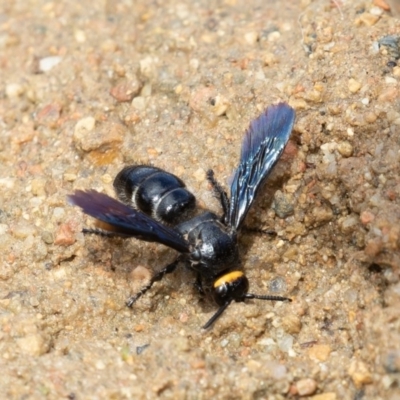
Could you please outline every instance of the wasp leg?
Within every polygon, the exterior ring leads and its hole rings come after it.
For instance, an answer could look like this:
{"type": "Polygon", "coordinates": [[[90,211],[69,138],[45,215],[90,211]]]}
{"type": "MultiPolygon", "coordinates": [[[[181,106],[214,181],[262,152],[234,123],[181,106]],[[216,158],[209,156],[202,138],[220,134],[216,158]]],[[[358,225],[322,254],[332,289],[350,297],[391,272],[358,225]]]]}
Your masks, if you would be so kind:
{"type": "Polygon", "coordinates": [[[223,214],[222,219],[225,222],[228,215],[230,206],[230,202],[228,196],[226,192],[223,188],[217,181],[214,176],[214,171],[211,169],[209,169],[206,174],[207,179],[213,187],[214,191],[219,199],[223,210],[223,214]]]}
{"type": "Polygon", "coordinates": [[[194,282],[194,286],[201,296],[205,294],[205,291],[204,291],[201,278],[201,274],[199,273],[197,273],[196,277],[196,281],[194,282]]]}
{"type": "Polygon", "coordinates": [[[154,275],[151,279],[148,284],[143,287],[142,288],[138,293],[128,298],[129,299],[125,302],[128,307],[132,307],[133,304],[152,287],[154,283],[163,279],[165,275],[174,272],[177,266],[181,260],[181,257],[178,257],[175,261],[165,267],[154,275]]]}
{"type": "Polygon", "coordinates": [[[222,314],[230,304],[231,303],[231,299],[230,301],[228,301],[220,307],[217,311],[208,321],[202,328],[203,329],[208,329],[211,325],[215,324],[214,323],[222,314]]]}
{"type": "Polygon", "coordinates": [[[244,226],[240,229],[242,229],[242,232],[255,233],[266,234],[272,237],[277,235],[277,233],[275,230],[271,229],[254,228],[245,226],[244,226]]]}

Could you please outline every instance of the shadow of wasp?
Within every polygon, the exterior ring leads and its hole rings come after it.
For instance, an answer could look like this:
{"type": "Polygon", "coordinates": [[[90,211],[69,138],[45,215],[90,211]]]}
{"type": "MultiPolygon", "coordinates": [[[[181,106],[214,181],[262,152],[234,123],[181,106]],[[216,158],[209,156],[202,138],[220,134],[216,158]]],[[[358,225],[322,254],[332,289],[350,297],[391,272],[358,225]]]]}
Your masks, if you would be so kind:
{"type": "Polygon", "coordinates": [[[295,118],[295,112],[287,103],[280,103],[269,107],[257,118],[252,121],[243,139],[240,160],[230,185],[230,198],[216,179],[212,170],[207,171],[207,178],[219,200],[223,211],[221,217],[207,210],[189,219],[194,212],[195,198],[186,188],[184,183],[178,177],[161,169],[145,165],[135,165],[124,168],[115,178],[114,185],[119,201],[94,190],[76,190],[69,198],[70,203],[79,207],[88,215],[102,222],[102,229],[84,229],[83,232],[108,236],[131,237],[150,242],[157,242],[176,250],[180,253],[176,260],[157,272],[139,292],[128,299],[126,304],[129,308],[157,282],[166,275],[175,271],[181,262],[196,274],[195,285],[199,292],[210,294],[219,307],[215,313],[202,328],[207,329],[215,322],[233,301],[239,302],[249,299],[284,301],[292,301],[287,297],[253,294],[248,292],[249,286],[248,280],[240,268],[240,261],[238,247],[238,233],[262,183],[267,177],[280,157],[287,143],[292,130],[295,118]]]}

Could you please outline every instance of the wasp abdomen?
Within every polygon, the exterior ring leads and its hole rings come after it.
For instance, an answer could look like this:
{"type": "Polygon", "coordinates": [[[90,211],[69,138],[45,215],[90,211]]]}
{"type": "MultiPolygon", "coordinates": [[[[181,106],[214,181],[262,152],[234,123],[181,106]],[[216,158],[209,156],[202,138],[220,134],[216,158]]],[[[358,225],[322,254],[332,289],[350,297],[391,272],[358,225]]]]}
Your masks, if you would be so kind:
{"type": "Polygon", "coordinates": [[[120,200],[149,215],[156,219],[172,224],[176,223],[188,216],[188,214],[195,206],[195,197],[187,190],[183,181],[174,175],[159,168],[142,165],[134,165],[126,167],[119,172],[114,181],[114,186],[116,193],[120,200]]]}

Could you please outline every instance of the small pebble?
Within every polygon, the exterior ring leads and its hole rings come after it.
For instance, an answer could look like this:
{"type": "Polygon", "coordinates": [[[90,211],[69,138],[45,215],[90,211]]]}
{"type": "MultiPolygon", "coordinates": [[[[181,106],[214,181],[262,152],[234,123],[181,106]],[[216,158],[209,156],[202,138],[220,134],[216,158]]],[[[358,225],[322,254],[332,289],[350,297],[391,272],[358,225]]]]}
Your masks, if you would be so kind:
{"type": "Polygon", "coordinates": [[[7,177],[3,178],[0,178],[0,186],[3,190],[6,189],[13,189],[15,185],[15,178],[7,177]]]}
{"type": "Polygon", "coordinates": [[[13,236],[19,239],[24,239],[31,235],[34,235],[36,232],[36,228],[32,225],[28,223],[24,222],[21,222],[11,227],[11,229],[13,236]]]}
{"type": "Polygon", "coordinates": [[[369,13],[373,15],[380,16],[383,14],[383,10],[381,8],[377,7],[372,7],[369,11],[369,13]]]}
{"type": "Polygon", "coordinates": [[[156,148],[149,148],[146,150],[149,157],[153,158],[158,157],[161,152],[161,150],[156,148]]]}
{"type": "Polygon", "coordinates": [[[330,354],[332,350],[330,346],[322,344],[318,344],[309,349],[308,353],[310,358],[316,360],[323,362],[324,362],[328,359],[330,354]]]}
{"type": "Polygon", "coordinates": [[[275,54],[273,53],[266,53],[263,60],[265,65],[268,66],[270,66],[278,63],[279,61],[275,54]]]}
{"type": "Polygon", "coordinates": [[[305,98],[309,101],[316,103],[320,102],[322,99],[322,92],[321,92],[318,90],[312,89],[314,90],[307,91],[305,95],[305,98]]]}
{"type": "Polygon", "coordinates": [[[364,362],[357,360],[352,360],[352,361],[349,368],[348,369],[348,373],[352,379],[356,387],[359,388],[366,384],[368,384],[372,383],[372,376],[368,369],[366,364],[364,362]]]}
{"type": "Polygon", "coordinates": [[[254,31],[250,32],[249,32],[244,35],[245,40],[248,44],[253,45],[257,42],[258,38],[258,33],[254,31]]]}
{"type": "Polygon", "coordinates": [[[370,14],[366,12],[362,14],[355,20],[355,25],[358,26],[364,25],[367,26],[373,26],[380,18],[379,16],[370,14]]]}
{"type": "Polygon", "coordinates": [[[400,113],[394,110],[388,110],[386,117],[389,122],[393,124],[398,125],[400,120],[400,113]]]}
{"type": "Polygon", "coordinates": [[[131,79],[131,80],[119,84],[111,88],[110,91],[111,96],[115,98],[119,102],[129,102],[139,93],[142,86],[138,79],[131,79]]]}
{"type": "Polygon", "coordinates": [[[125,127],[121,124],[111,121],[106,121],[99,125],[99,127],[95,129],[95,121],[93,117],[88,117],[81,120],[76,124],[74,132],[74,143],[77,148],[85,152],[89,152],[95,150],[107,151],[113,148],[119,148],[120,145],[125,135],[126,131],[125,127]]]}
{"type": "Polygon", "coordinates": [[[363,105],[368,105],[370,103],[370,99],[367,97],[366,97],[361,100],[361,101],[363,105]]]}
{"type": "Polygon", "coordinates": [[[75,239],[74,232],[70,224],[66,223],[64,223],[59,226],[55,236],[54,245],[68,246],[74,243],[75,239]]]}
{"type": "Polygon", "coordinates": [[[42,335],[37,333],[33,333],[27,335],[24,337],[16,339],[19,348],[22,353],[28,356],[32,356],[36,357],[42,355],[46,353],[48,349],[48,343],[46,343],[42,335]]]}
{"type": "Polygon", "coordinates": [[[292,335],[286,334],[277,340],[278,346],[280,349],[282,351],[286,353],[290,352],[292,350],[293,346],[294,339],[292,335]]]}
{"type": "Polygon", "coordinates": [[[25,89],[23,85],[16,83],[9,83],[11,84],[7,84],[5,88],[5,92],[8,98],[15,98],[20,96],[24,93],[25,89]]]}
{"type": "Polygon", "coordinates": [[[379,207],[382,203],[382,198],[379,192],[377,193],[376,193],[372,196],[369,199],[369,204],[374,207],[379,207]]]}
{"type": "Polygon", "coordinates": [[[317,388],[317,384],[315,380],[310,378],[305,378],[307,379],[302,379],[297,382],[296,383],[297,392],[299,396],[307,396],[311,395],[315,392],[317,388]]]}
{"type": "Polygon", "coordinates": [[[144,97],[140,96],[136,96],[138,97],[133,98],[132,103],[131,103],[133,108],[134,108],[137,110],[141,111],[145,110],[146,106],[146,102],[144,97]]]}
{"type": "Polygon", "coordinates": [[[371,112],[366,112],[364,115],[364,117],[365,121],[369,123],[373,123],[377,120],[377,116],[374,112],[370,111],[371,112]]]}
{"type": "Polygon", "coordinates": [[[200,63],[199,59],[195,58],[193,58],[189,60],[189,63],[190,67],[193,71],[197,71],[200,65],[200,63]]]}
{"type": "Polygon", "coordinates": [[[392,349],[387,352],[383,358],[383,364],[386,371],[391,374],[396,373],[396,374],[400,372],[400,350],[398,349],[392,349]]]}
{"type": "Polygon", "coordinates": [[[373,0],[373,4],[379,7],[385,11],[390,11],[390,5],[384,0],[373,0]]]}
{"type": "Polygon", "coordinates": [[[370,257],[376,257],[382,251],[383,247],[382,239],[380,238],[375,238],[368,241],[364,249],[365,254],[370,257]]]}
{"type": "Polygon", "coordinates": [[[288,195],[285,194],[278,190],[275,194],[272,208],[273,208],[278,217],[283,219],[286,218],[294,213],[294,209],[293,200],[292,196],[288,195]]]}
{"type": "Polygon", "coordinates": [[[62,58],[63,57],[57,56],[48,56],[50,57],[46,57],[39,60],[39,71],[42,72],[47,72],[49,71],[61,62],[62,58]]]}
{"type": "Polygon", "coordinates": [[[313,208],[312,213],[314,217],[316,222],[327,222],[333,219],[333,213],[331,208],[324,206],[318,206],[313,208]]]}
{"type": "Polygon", "coordinates": [[[375,216],[372,212],[368,211],[363,211],[360,216],[361,223],[364,225],[366,225],[370,223],[375,219],[375,216]]]}
{"type": "Polygon", "coordinates": [[[0,224],[0,235],[4,235],[9,229],[8,225],[4,224],[0,224]]]}
{"type": "Polygon", "coordinates": [[[113,53],[117,51],[118,49],[118,45],[116,41],[112,39],[108,38],[101,43],[101,48],[104,52],[113,53]]]}
{"type": "Polygon", "coordinates": [[[206,178],[206,173],[204,169],[203,168],[199,168],[194,172],[193,176],[196,180],[198,182],[203,182],[206,178]]]}
{"type": "Polygon", "coordinates": [[[81,119],[75,124],[74,135],[75,140],[81,140],[84,135],[89,132],[93,130],[95,126],[95,118],[94,118],[90,116],[81,119]]]}
{"type": "Polygon", "coordinates": [[[51,232],[47,231],[43,231],[42,233],[41,231],[41,237],[43,241],[47,244],[52,244],[54,240],[53,235],[51,232]]]}
{"type": "Polygon", "coordinates": [[[279,31],[274,31],[269,34],[268,35],[268,41],[270,42],[274,42],[280,39],[281,35],[279,31]]]}
{"type": "Polygon", "coordinates": [[[148,78],[152,76],[154,72],[156,66],[157,60],[155,57],[148,56],[139,61],[141,75],[148,78]]]}
{"type": "Polygon", "coordinates": [[[77,175],[74,173],[66,173],[63,175],[63,179],[68,182],[72,182],[76,180],[77,179],[77,175]]]}
{"type": "Polygon", "coordinates": [[[349,157],[352,155],[353,151],[353,147],[349,142],[345,141],[343,141],[338,144],[337,148],[340,154],[344,157],[349,157]]]}
{"type": "Polygon", "coordinates": [[[74,36],[75,40],[79,43],[84,43],[86,40],[87,39],[86,34],[83,30],[77,29],[74,32],[74,36]]]}
{"type": "Polygon", "coordinates": [[[324,393],[320,394],[310,397],[311,400],[336,400],[337,398],[337,397],[336,393],[330,392],[326,392],[328,393],[324,393]]]}
{"type": "Polygon", "coordinates": [[[380,93],[380,94],[378,97],[378,101],[381,102],[392,102],[396,99],[398,98],[398,91],[397,87],[391,86],[386,88],[380,93]]]}
{"type": "Polygon", "coordinates": [[[31,193],[36,196],[44,196],[46,195],[45,190],[46,180],[43,178],[36,178],[31,180],[31,193]]]}
{"type": "Polygon", "coordinates": [[[357,228],[359,221],[359,219],[355,216],[351,215],[340,219],[339,221],[339,225],[341,232],[345,234],[349,234],[353,232],[357,228]]]}
{"type": "Polygon", "coordinates": [[[355,81],[357,80],[350,78],[348,84],[348,88],[351,93],[355,93],[359,91],[361,87],[361,83],[359,81],[355,81]]]}
{"type": "Polygon", "coordinates": [[[97,370],[103,370],[107,367],[106,366],[103,361],[99,360],[98,360],[95,362],[95,366],[97,370]]]}
{"type": "Polygon", "coordinates": [[[140,281],[148,281],[151,279],[152,275],[151,271],[149,269],[139,265],[135,268],[134,268],[130,274],[130,276],[133,282],[140,281]]]}
{"type": "Polygon", "coordinates": [[[228,100],[224,97],[220,95],[217,95],[214,100],[213,109],[214,114],[218,116],[221,116],[225,114],[230,104],[228,100]]]}
{"type": "Polygon", "coordinates": [[[305,110],[309,108],[308,104],[307,103],[304,99],[300,98],[291,99],[289,103],[290,106],[297,110],[305,110]]]}
{"type": "Polygon", "coordinates": [[[54,221],[55,222],[62,222],[64,219],[65,214],[65,210],[64,207],[56,207],[53,209],[52,218],[54,221]]]}
{"type": "Polygon", "coordinates": [[[106,184],[110,184],[114,180],[112,176],[109,174],[107,173],[101,176],[101,181],[106,184]]]}
{"type": "Polygon", "coordinates": [[[297,315],[291,314],[287,314],[282,320],[282,326],[287,333],[292,334],[297,334],[301,331],[302,325],[301,320],[297,315]]]}
{"type": "Polygon", "coordinates": [[[39,306],[40,303],[37,297],[30,297],[29,300],[29,302],[32,307],[36,307],[39,306]]]}

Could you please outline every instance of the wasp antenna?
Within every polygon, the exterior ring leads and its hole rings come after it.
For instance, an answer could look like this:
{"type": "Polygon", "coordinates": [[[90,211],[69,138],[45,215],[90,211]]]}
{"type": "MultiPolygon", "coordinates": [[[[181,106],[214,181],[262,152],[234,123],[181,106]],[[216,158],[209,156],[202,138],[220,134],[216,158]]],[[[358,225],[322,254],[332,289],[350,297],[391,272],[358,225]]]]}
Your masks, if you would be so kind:
{"type": "Polygon", "coordinates": [[[286,297],[270,295],[259,295],[248,293],[247,293],[243,295],[244,300],[245,299],[258,299],[262,300],[279,301],[287,301],[292,302],[292,299],[286,297]]]}
{"type": "Polygon", "coordinates": [[[208,321],[202,328],[203,329],[207,329],[213,325],[215,321],[219,318],[228,306],[230,305],[231,301],[228,301],[228,302],[222,305],[217,311],[208,321]]]}

